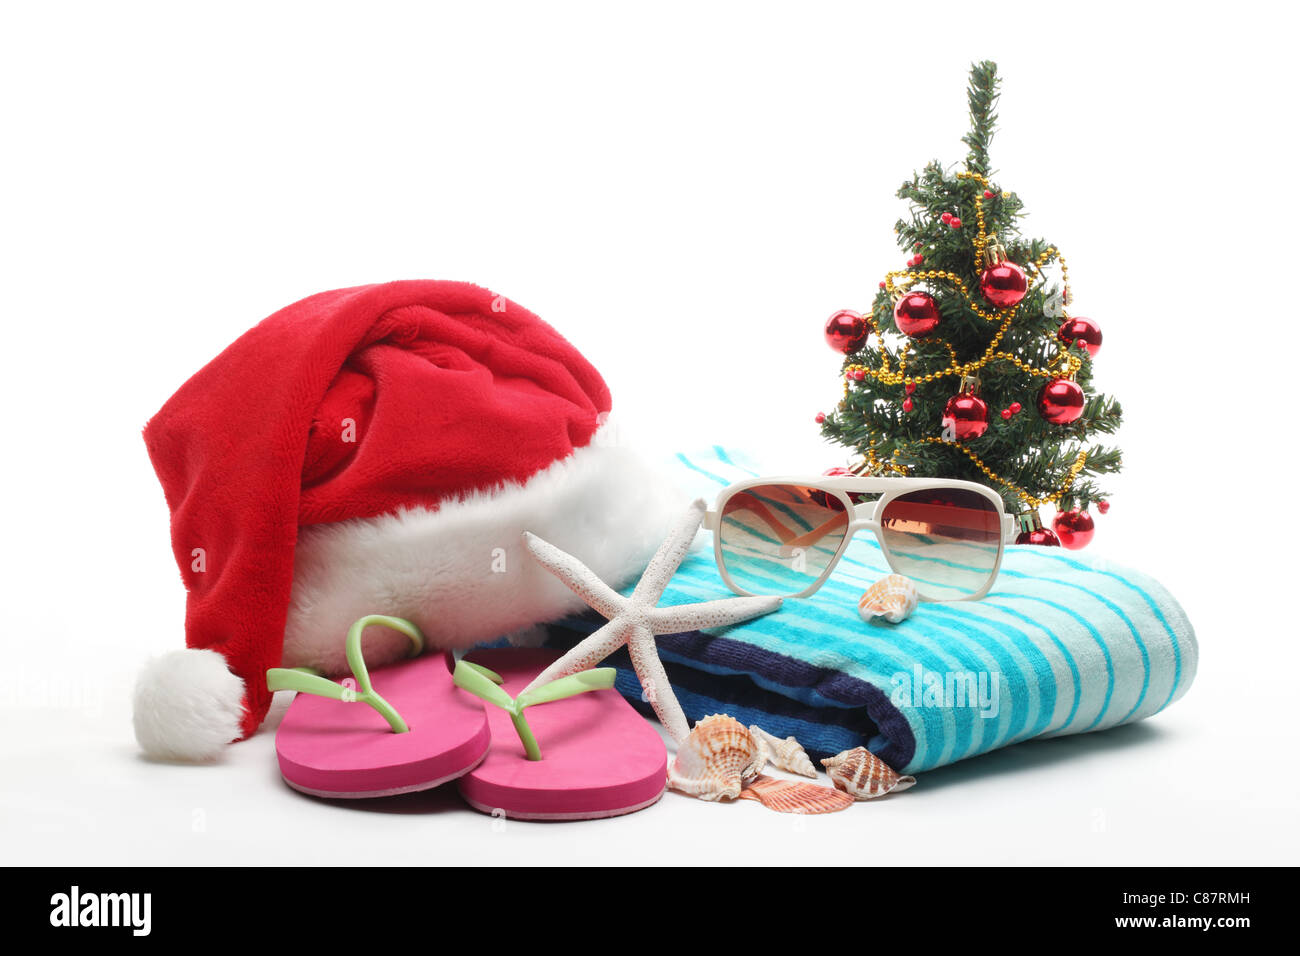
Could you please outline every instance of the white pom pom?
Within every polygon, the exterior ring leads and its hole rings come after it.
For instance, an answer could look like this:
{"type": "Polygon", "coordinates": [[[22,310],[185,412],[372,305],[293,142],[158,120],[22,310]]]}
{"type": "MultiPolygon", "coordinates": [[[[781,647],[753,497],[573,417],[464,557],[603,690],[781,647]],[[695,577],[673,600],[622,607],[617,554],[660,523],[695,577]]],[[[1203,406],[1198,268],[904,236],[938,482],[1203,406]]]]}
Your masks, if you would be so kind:
{"type": "Polygon", "coordinates": [[[209,760],[219,755],[227,744],[239,737],[244,681],[229,670],[225,658],[215,651],[187,649],[170,652],[150,661],[138,677],[134,698],[134,727],[137,740],[148,755],[162,759],[193,761],[209,760]]]}

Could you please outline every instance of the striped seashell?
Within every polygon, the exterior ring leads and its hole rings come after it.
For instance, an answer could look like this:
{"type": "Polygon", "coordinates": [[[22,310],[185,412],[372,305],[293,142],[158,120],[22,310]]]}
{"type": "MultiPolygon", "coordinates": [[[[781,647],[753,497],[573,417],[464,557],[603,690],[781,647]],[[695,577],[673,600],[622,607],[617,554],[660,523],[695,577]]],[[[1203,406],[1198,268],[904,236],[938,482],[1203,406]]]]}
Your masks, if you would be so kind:
{"type": "Polygon", "coordinates": [[[740,796],[744,783],[759,773],[764,758],[761,749],[748,729],[741,723],[725,714],[707,716],[698,722],[680,746],[668,773],[668,788],[706,800],[733,799],[740,796]]]}
{"type": "Polygon", "coordinates": [[[801,744],[792,736],[781,739],[765,732],[758,725],[750,725],[749,729],[765,758],[765,762],[770,763],[778,769],[813,778],[817,777],[817,771],[801,744]]]}
{"type": "Polygon", "coordinates": [[[757,800],[767,807],[778,812],[802,814],[819,814],[843,810],[854,803],[853,797],[836,789],[822,785],[782,779],[760,774],[747,783],[740,795],[741,799],[757,800]]]}
{"type": "Polygon", "coordinates": [[[892,623],[901,623],[916,609],[919,598],[915,586],[910,579],[902,575],[890,574],[871,585],[861,596],[858,603],[859,614],[867,622],[879,616],[892,623]]]}
{"type": "Polygon", "coordinates": [[[832,781],[836,787],[859,800],[871,799],[893,792],[901,792],[917,783],[914,777],[900,775],[864,747],[857,747],[821,761],[832,781]]]}

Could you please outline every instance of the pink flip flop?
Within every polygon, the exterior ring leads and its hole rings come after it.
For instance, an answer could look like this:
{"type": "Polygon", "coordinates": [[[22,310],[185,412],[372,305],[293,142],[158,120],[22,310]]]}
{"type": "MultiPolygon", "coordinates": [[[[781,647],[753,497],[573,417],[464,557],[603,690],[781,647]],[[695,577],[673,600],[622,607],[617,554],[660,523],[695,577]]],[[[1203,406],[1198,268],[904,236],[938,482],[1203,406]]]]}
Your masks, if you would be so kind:
{"type": "Polygon", "coordinates": [[[415,655],[425,648],[422,634],[409,620],[370,614],[350,627],[345,648],[356,686],[343,686],[306,669],[275,668],[267,671],[268,689],[298,691],[276,734],[275,743],[281,774],[290,787],[309,794],[333,798],[373,798],[429,789],[466,774],[483,760],[492,741],[487,716],[482,705],[458,691],[453,683],[450,654],[431,654],[368,671],[360,650],[361,634],[368,625],[385,625],[409,636],[415,655]]]}
{"type": "Polygon", "coordinates": [[[659,733],[613,689],[614,668],[597,668],[568,676],[523,694],[523,688],[560,655],[542,648],[477,651],[456,665],[455,684],[487,701],[493,744],[485,761],[458,781],[461,796],[476,810],[516,819],[554,821],[604,818],[640,810],[657,802],[666,788],[667,752],[659,733]]]}

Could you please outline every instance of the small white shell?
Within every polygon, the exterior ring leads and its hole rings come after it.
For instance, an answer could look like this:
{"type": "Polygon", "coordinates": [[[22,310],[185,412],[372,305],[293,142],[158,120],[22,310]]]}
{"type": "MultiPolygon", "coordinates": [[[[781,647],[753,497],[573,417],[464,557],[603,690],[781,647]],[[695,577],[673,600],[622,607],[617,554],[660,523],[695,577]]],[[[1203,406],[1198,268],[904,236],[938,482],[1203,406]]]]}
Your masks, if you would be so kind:
{"type": "Polygon", "coordinates": [[[916,588],[909,578],[896,574],[890,574],[871,585],[862,595],[858,603],[859,614],[864,620],[870,622],[874,617],[881,616],[891,623],[901,623],[916,609],[919,598],[916,588]]]}
{"type": "Polygon", "coordinates": [[[749,730],[759,747],[767,763],[770,763],[778,769],[816,779],[817,771],[808,755],[795,737],[791,736],[781,739],[765,732],[758,725],[750,725],[749,730]]]}
{"type": "Polygon", "coordinates": [[[668,769],[668,788],[706,800],[734,799],[739,796],[746,782],[758,774],[764,760],[763,752],[748,728],[730,716],[721,714],[707,716],[699,721],[679,747],[673,762],[668,769]]]}

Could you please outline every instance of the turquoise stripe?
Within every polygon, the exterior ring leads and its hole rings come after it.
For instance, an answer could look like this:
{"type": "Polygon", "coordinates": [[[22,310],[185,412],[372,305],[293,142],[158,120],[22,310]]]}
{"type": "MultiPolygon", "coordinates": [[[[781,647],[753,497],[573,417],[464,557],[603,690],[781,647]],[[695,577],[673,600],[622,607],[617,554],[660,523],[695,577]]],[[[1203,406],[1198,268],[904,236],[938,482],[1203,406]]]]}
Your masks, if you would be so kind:
{"type": "MultiPolygon", "coordinates": [[[[1000,643],[985,647],[963,639],[961,631],[932,623],[932,627],[941,634],[945,634],[956,647],[943,643],[953,654],[960,649],[991,659],[996,666],[984,666],[978,669],[989,674],[991,680],[1009,678],[1008,682],[1017,686],[1019,690],[1012,693],[1013,704],[1008,712],[1002,708],[1002,687],[999,688],[999,712],[996,719],[984,717],[977,706],[962,708],[971,711],[973,722],[982,727],[979,744],[972,739],[969,749],[963,754],[963,758],[994,749],[1010,732],[1011,725],[1018,719],[1017,729],[1023,729],[1027,719],[1029,693],[1023,673],[1019,666],[1000,643]]],[[[965,671],[970,672],[974,669],[967,667],[965,671]]],[[[869,627],[882,625],[864,625],[869,627]]]]}
{"type": "Polygon", "coordinates": [[[1135,592],[1145,601],[1169,637],[1174,656],[1174,675],[1172,684],[1168,695],[1158,710],[1164,709],[1172,700],[1181,682],[1182,666],[1180,641],[1167,620],[1158,603],[1153,600],[1146,590],[1127,578],[1113,572],[1102,570],[1074,560],[1065,555],[1051,552],[1033,557],[1058,561],[1072,568],[1098,574],[1114,580],[1135,592]]]}
{"type": "Polygon", "coordinates": [[[683,453],[678,453],[676,457],[685,465],[692,470],[725,487],[732,483],[725,479],[693,463],[683,453]]]}
{"type": "MultiPolygon", "coordinates": [[[[776,539],[768,536],[746,525],[731,516],[720,519],[725,523],[738,527],[750,536],[773,546],[778,550],[783,545],[776,539]]],[[[821,547],[814,544],[809,550],[818,551],[833,557],[835,549],[821,547]]],[[[749,559],[755,556],[737,552],[736,557],[740,559],[749,559]]],[[[816,575],[810,576],[815,579],[816,575]]]]}
{"type": "MultiPolygon", "coordinates": [[[[812,525],[796,512],[788,505],[772,499],[761,497],[753,493],[753,489],[749,489],[748,492],[753,497],[786,515],[798,524],[804,531],[808,531],[812,529],[812,525]]],[[[749,528],[742,523],[741,527],[749,528]]]]}
{"type": "MultiPolygon", "coordinates": [[[[1003,599],[1025,600],[1045,605],[1071,617],[1085,628],[1102,653],[1106,669],[1107,685],[1100,711],[1089,725],[1084,728],[1084,732],[1095,729],[1100,723],[1109,711],[1110,701],[1114,690],[1115,680],[1114,664],[1109,649],[1100,634],[1092,624],[1072,609],[1058,603],[1042,597],[1028,595],[1004,594],[1003,599]]],[[[1002,606],[995,602],[988,602],[995,607],[1002,606]]]]}
{"type": "Polygon", "coordinates": [[[1016,686],[1009,688],[1015,700],[1023,697],[1024,714],[1014,733],[1008,725],[1008,741],[1036,736],[1048,723],[1055,706],[1055,677],[1049,660],[1039,647],[1022,631],[1014,627],[977,616],[942,604],[932,603],[925,606],[925,614],[941,618],[951,618],[967,627],[975,623],[998,632],[1017,650],[1036,679],[1029,678],[1024,667],[1017,662],[1014,673],[1024,694],[1016,695],[1016,686]],[[1031,694],[1034,700],[1033,722],[1030,726],[1029,707],[1031,694]]]}
{"type": "Polygon", "coordinates": [[[745,472],[752,477],[759,477],[758,473],[747,467],[739,464],[733,460],[722,446],[718,445],[713,445],[713,451],[721,462],[745,472]]]}
{"type": "MultiPolygon", "coordinates": [[[[1066,581],[1049,579],[1052,584],[1077,590],[1099,601],[1120,618],[1129,629],[1142,660],[1144,670],[1141,688],[1136,701],[1133,706],[1117,723],[1124,723],[1137,711],[1146,697],[1148,691],[1150,678],[1150,660],[1147,648],[1133,622],[1120,607],[1101,594],[1081,585],[1066,581]]],[[[1038,577],[1023,572],[1007,569],[1002,572],[1010,576],[1025,579],[1034,580],[1038,577]]]]}
{"type": "MultiPolygon", "coordinates": [[[[973,542],[954,539],[945,539],[944,544],[948,546],[969,547],[985,552],[997,553],[997,545],[980,545],[973,542]]],[[[909,536],[915,538],[924,543],[934,544],[936,540],[932,535],[924,535],[908,532],[909,536]]]]}
{"type": "MultiPolygon", "coordinates": [[[[1068,649],[1053,631],[1033,618],[1013,609],[990,603],[986,602],[992,608],[1024,622],[1042,631],[1056,647],[1064,659],[1070,671],[1074,690],[1073,701],[1065,720],[1059,729],[1067,727],[1074,721],[1082,700],[1082,683],[1081,674],[1076,662],[1068,649]]],[[[1041,732],[1046,733],[1051,728],[1045,725],[1041,732]]],[[[1050,723],[1050,711],[1048,717],[1050,723]]]]}

